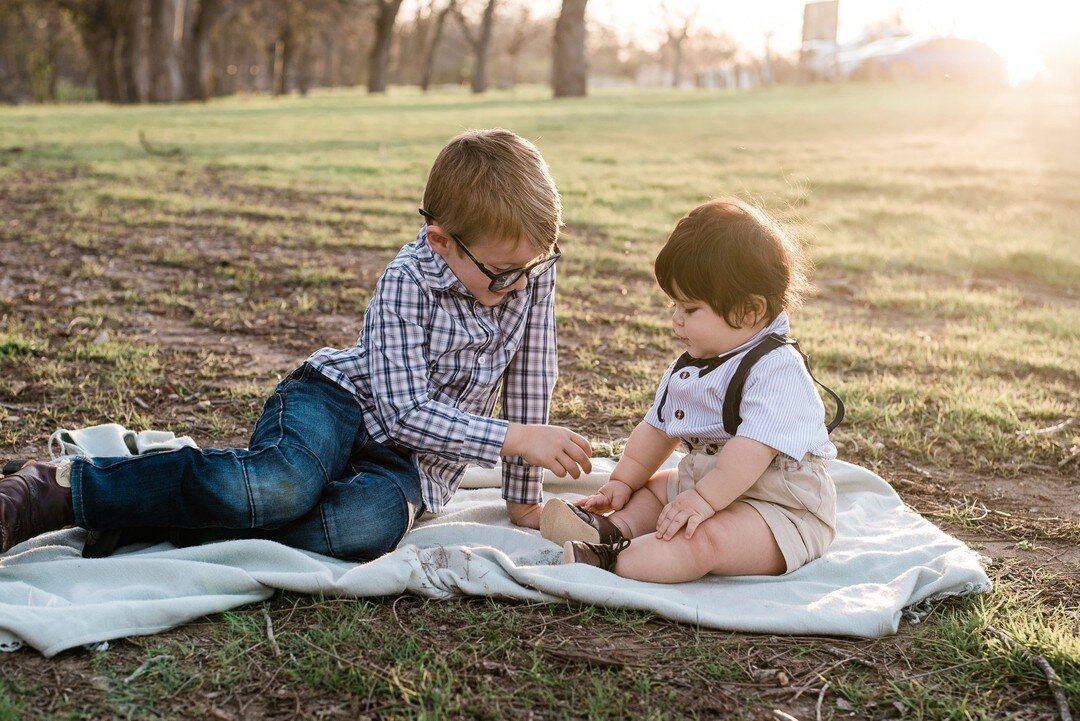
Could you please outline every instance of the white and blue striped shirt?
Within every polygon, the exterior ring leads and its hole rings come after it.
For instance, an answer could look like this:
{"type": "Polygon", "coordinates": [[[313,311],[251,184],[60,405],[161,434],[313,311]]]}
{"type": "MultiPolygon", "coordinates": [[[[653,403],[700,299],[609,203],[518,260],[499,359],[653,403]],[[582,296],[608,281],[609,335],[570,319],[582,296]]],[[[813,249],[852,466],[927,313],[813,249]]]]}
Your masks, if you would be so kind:
{"type": "MultiPolygon", "coordinates": [[[[361,406],[366,430],[376,442],[396,444],[411,450],[420,473],[422,495],[427,512],[440,512],[457,488],[468,462],[491,468],[497,463],[509,422],[546,425],[551,394],[558,374],[554,303],[555,268],[532,280],[524,290],[510,292],[500,305],[489,307],[478,302],[427,243],[426,230],[422,228],[416,240],[404,247],[380,276],[373,296],[365,311],[363,328],[354,347],[341,350],[322,348],[307,360],[325,376],[355,394],[361,406]],[[501,385],[501,418],[490,418],[501,385]]],[[[516,503],[540,503],[542,470],[514,457],[504,459],[503,498],[516,503]]]]}
{"type": "MultiPolygon", "coordinates": [[[[740,413],[742,419],[736,435],[758,441],[795,460],[801,460],[806,453],[828,459],[836,458],[836,449],[830,441],[824,420],[824,405],[798,351],[790,346],[784,346],[766,354],[753,366],[746,379],[740,413]]],[[[725,441],[732,437],[723,428],[723,403],[728,384],[745,354],[769,333],[786,334],[789,330],[787,314],[782,311],[774,321],[733,352],[737,353],[703,378],[699,378],[697,367],[685,367],[673,378],[674,363],[669,367],[661,381],[653,406],[644,420],[668,436],[689,439],[725,441]],[[657,410],[663,398],[665,387],[668,391],[661,420],[657,410]]]]}

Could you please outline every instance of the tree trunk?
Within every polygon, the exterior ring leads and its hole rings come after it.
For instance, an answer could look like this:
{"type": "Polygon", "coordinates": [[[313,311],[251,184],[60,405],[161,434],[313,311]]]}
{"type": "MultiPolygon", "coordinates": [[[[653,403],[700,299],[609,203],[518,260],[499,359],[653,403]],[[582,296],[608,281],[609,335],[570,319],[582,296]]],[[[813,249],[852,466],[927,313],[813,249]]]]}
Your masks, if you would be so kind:
{"type": "Polygon", "coordinates": [[[587,92],[587,70],[585,12],[587,0],[563,0],[562,7],[555,29],[552,82],[555,97],[572,97],[585,96],[587,92]]]}
{"type": "Polygon", "coordinates": [[[177,31],[178,17],[182,20],[183,0],[149,0],[151,21],[150,42],[151,81],[149,95],[151,102],[172,102],[180,99],[181,83],[178,40],[180,35],[177,31]]]}
{"type": "Polygon", "coordinates": [[[291,34],[287,29],[280,34],[273,47],[273,64],[272,95],[276,97],[288,92],[288,76],[290,56],[292,52],[291,34]]]}
{"type": "Polygon", "coordinates": [[[130,44],[127,50],[132,71],[132,82],[133,102],[145,103],[149,100],[150,88],[150,67],[148,30],[149,10],[147,0],[134,0],[129,34],[130,44]]]}
{"type": "Polygon", "coordinates": [[[337,87],[341,85],[338,57],[335,45],[335,36],[331,33],[324,33],[321,44],[323,51],[323,71],[321,81],[322,85],[330,87],[337,87]]]}
{"type": "Polygon", "coordinates": [[[421,84],[421,88],[423,92],[427,92],[430,86],[434,70],[434,63],[437,51],[443,35],[446,19],[449,14],[455,9],[456,4],[456,0],[449,0],[447,6],[439,13],[437,18],[433,36],[427,52],[421,84]]]}
{"type": "Polygon", "coordinates": [[[61,5],[73,13],[84,48],[93,70],[95,85],[98,99],[105,102],[118,103],[124,101],[121,75],[117,60],[117,52],[121,25],[119,9],[116,4],[117,0],[100,0],[92,4],[76,5],[62,2],[61,5]]]}
{"type": "Polygon", "coordinates": [[[221,0],[189,0],[189,8],[194,5],[194,20],[183,36],[183,99],[205,101],[213,95],[213,74],[211,50],[211,32],[220,15],[222,8],[221,0]]]}
{"type": "Polygon", "coordinates": [[[681,72],[683,61],[682,39],[674,41],[673,50],[673,60],[672,87],[676,88],[680,87],[682,81],[681,72]]]}
{"type": "Polygon", "coordinates": [[[489,0],[483,14],[479,37],[475,49],[475,64],[471,87],[473,94],[483,94],[487,88],[487,67],[492,35],[494,16],[497,0],[489,0]]]}
{"type": "Polygon", "coordinates": [[[376,0],[378,10],[375,19],[375,38],[370,56],[369,69],[368,89],[369,93],[382,93],[386,91],[388,83],[390,52],[396,18],[403,0],[376,0]]]}
{"type": "Polygon", "coordinates": [[[119,9],[118,32],[117,62],[122,86],[120,93],[125,103],[138,103],[146,99],[141,93],[138,78],[141,61],[141,34],[143,27],[144,14],[146,10],[145,3],[140,0],[132,0],[119,9]]]}
{"type": "Polygon", "coordinates": [[[315,63],[315,55],[312,49],[312,40],[310,36],[306,36],[298,42],[294,42],[290,55],[293,67],[288,71],[295,87],[301,96],[307,96],[312,83],[312,73],[315,63]]]}
{"type": "MultiPolygon", "coordinates": [[[[24,52],[30,93],[35,103],[55,102],[56,98],[57,74],[56,65],[59,52],[59,45],[57,41],[57,31],[60,21],[57,8],[53,6],[45,9],[41,14],[28,12],[26,6],[16,9],[14,15],[18,23],[18,31],[25,41],[18,46],[16,53],[24,52]]],[[[17,86],[21,84],[17,79],[15,92],[9,94],[13,101],[23,95],[17,86]]],[[[4,75],[4,58],[0,56],[0,76],[4,75]]],[[[23,74],[14,69],[13,75],[17,78],[23,74]]],[[[14,43],[19,42],[13,38],[7,38],[14,43]]],[[[0,34],[5,30],[0,27],[0,34]]]]}
{"type": "Polygon", "coordinates": [[[90,16],[84,17],[80,23],[80,31],[87,54],[94,68],[95,82],[98,99],[105,102],[118,103],[122,102],[118,70],[116,64],[117,33],[107,10],[96,12],[90,16]]]}

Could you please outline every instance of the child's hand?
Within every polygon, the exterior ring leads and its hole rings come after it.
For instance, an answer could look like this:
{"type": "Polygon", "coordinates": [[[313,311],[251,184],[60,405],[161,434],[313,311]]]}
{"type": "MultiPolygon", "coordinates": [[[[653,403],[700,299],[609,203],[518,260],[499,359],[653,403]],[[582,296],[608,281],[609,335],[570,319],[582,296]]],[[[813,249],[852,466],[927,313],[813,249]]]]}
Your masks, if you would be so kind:
{"type": "Polygon", "coordinates": [[[611,480],[599,488],[595,494],[579,500],[573,504],[591,512],[601,514],[622,509],[632,494],[632,490],[626,483],[616,480],[611,480]]]}
{"type": "Polygon", "coordinates": [[[569,475],[576,479],[583,473],[591,473],[591,445],[587,439],[564,427],[545,425],[529,425],[510,423],[501,451],[502,456],[519,456],[531,465],[545,468],[552,471],[556,476],[563,477],[569,475]]]}
{"type": "Polygon", "coordinates": [[[690,539],[701,522],[713,516],[716,512],[704,498],[693,489],[678,494],[675,499],[665,506],[657,522],[657,537],[669,541],[685,524],[686,528],[686,538],[690,539]]]}

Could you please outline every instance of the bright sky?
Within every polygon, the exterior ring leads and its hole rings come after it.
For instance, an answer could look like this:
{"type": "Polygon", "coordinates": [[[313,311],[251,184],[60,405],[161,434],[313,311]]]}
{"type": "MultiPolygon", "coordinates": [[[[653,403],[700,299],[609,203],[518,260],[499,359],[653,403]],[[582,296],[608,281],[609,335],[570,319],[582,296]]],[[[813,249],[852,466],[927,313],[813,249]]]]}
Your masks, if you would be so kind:
{"type": "MultiPolygon", "coordinates": [[[[838,40],[842,43],[857,39],[868,24],[900,13],[905,25],[913,31],[946,34],[982,40],[993,47],[1005,58],[1013,81],[1031,80],[1041,68],[1045,49],[1071,39],[1073,45],[1080,45],[1080,2],[1076,0],[875,0],[840,0],[838,40]]],[[[797,49],[801,39],[803,0],[668,0],[668,7],[677,13],[697,8],[697,25],[729,34],[740,47],[753,54],[763,53],[765,33],[771,31],[773,51],[784,54],[797,49]]],[[[588,0],[588,16],[644,43],[654,44],[661,21],[658,0],[588,0]]],[[[557,15],[559,3],[555,0],[540,0],[534,4],[539,15],[542,6],[550,4],[550,12],[557,15]]]]}

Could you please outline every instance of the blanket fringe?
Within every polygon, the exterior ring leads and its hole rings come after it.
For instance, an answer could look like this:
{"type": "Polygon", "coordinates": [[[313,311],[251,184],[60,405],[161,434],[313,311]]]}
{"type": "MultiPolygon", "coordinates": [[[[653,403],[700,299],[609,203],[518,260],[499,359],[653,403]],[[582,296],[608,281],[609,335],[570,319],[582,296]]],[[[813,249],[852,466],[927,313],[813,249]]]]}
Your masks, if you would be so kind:
{"type": "Polygon", "coordinates": [[[970,582],[964,584],[963,588],[955,591],[946,591],[934,594],[918,602],[905,607],[901,611],[902,617],[913,625],[919,624],[933,611],[939,601],[954,597],[959,597],[988,592],[992,589],[992,583],[970,582]]]}

